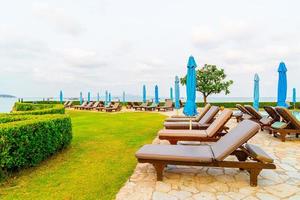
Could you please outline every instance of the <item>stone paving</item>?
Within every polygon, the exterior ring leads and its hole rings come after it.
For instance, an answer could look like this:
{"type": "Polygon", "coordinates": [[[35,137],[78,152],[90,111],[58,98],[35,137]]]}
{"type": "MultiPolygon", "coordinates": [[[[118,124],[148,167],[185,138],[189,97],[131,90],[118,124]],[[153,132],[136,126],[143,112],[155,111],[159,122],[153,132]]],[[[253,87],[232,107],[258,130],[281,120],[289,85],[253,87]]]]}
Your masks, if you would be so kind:
{"type": "MultiPolygon", "coordinates": [[[[165,169],[163,181],[156,181],[156,174],[152,164],[137,164],[136,168],[133,174],[119,192],[116,198],[118,200],[203,200],[215,199],[226,200],[235,200],[242,199],[246,200],[265,199],[275,200],[277,199],[300,200],[300,140],[295,139],[282,142],[277,138],[275,138],[266,132],[261,131],[253,138],[248,142],[260,145],[268,154],[274,158],[277,170],[263,170],[258,178],[258,187],[250,187],[249,182],[249,176],[246,172],[236,169],[216,168],[181,166],[169,166],[165,169]]],[[[152,143],[159,144],[167,144],[167,141],[160,141],[157,137],[152,143]]],[[[228,127],[234,127],[236,124],[235,120],[229,120],[228,127]]],[[[173,113],[166,113],[169,115],[173,113]]]]}

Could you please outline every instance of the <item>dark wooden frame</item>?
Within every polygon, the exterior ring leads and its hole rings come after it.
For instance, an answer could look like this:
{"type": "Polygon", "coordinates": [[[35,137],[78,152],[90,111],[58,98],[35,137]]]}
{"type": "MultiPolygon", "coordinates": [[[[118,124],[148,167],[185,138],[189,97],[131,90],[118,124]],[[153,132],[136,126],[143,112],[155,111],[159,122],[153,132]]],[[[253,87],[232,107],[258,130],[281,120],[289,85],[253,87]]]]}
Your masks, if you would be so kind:
{"type": "Polygon", "coordinates": [[[157,180],[162,182],[163,178],[163,174],[164,168],[168,165],[177,165],[198,166],[213,167],[234,168],[238,168],[241,170],[245,170],[249,172],[250,176],[250,185],[253,186],[257,186],[257,178],[260,172],[264,169],[276,169],[276,166],[272,163],[264,163],[252,157],[250,153],[244,148],[241,148],[241,150],[236,150],[230,155],[233,155],[237,157],[238,161],[215,161],[215,160],[211,162],[196,162],[164,160],[144,159],[138,158],[138,162],[141,163],[149,163],[153,165],[156,171],[157,175],[157,180]],[[248,157],[252,161],[247,161],[248,157]]]}

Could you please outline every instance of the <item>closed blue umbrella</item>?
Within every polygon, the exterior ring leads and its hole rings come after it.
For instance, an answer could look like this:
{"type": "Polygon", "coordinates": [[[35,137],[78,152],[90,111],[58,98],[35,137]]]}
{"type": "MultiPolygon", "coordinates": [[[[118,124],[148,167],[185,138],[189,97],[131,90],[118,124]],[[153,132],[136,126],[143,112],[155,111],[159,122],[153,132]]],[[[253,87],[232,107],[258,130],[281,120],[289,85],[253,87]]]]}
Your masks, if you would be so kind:
{"type": "Polygon", "coordinates": [[[170,98],[173,102],[173,89],[174,88],[170,87],[170,98]]]}
{"type": "Polygon", "coordinates": [[[97,100],[99,103],[100,99],[100,95],[98,91],[97,96],[97,100]]]}
{"type": "Polygon", "coordinates": [[[90,92],[88,92],[88,101],[87,99],[88,103],[92,100],[91,99],[90,92]]]}
{"type": "Polygon", "coordinates": [[[281,62],[278,69],[279,76],[278,83],[278,87],[277,102],[277,106],[288,107],[286,103],[287,91],[287,77],[286,75],[287,69],[284,62],[281,62]]]}
{"type": "Polygon", "coordinates": [[[111,93],[109,93],[108,100],[110,103],[111,101],[111,93]]]}
{"type": "Polygon", "coordinates": [[[293,102],[294,108],[295,110],[296,102],[296,88],[293,88],[293,102]]]}
{"type": "Polygon", "coordinates": [[[143,101],[145,104],[146,100],[146,87],[147,86],[143,85],[143,101]]]}
{"type": "Polygon", "coordinates": [[[123,91],[123,104],[125,104],[125,91],[123,91]]]}
{"type": "Polygon", "coordinates": [[[257,110],[259,110],[259,79],[260,81],[258,74],[255,74],[254,79],[254,96],[253,107],[257,110]]]}
{"type": "Polygon", "coordinates": [[[108,91],[106,89],[105,96],[105,105],[109,104],[108,103],[108,91]]]}
{"type": "Polygon", "coordinates": [[[63,93],[61,89],[60,91],[60,102],[62,105],[63,101],[63,93]]]}
{"type": "Polygon", "coordinates": [[[80,102],[80,106],[83,102],[83,99],[82,92],[80,92],[80,100],[79,98],[80,102]]]}
{"type": "Polygon", "coordinates": [[[175,78],[175,109],[180,109],[180,101],[179,103],[180,96],[179,81],[179,79],[177,75],[175,78]]]}
{"type": "Polygon", "coordinates": [[[155,85],[155,103],[159,104],[157,103],[159,103],[158,91],[158,87],[159,86],[155,85]]]}
{"type": "Polygon", "coordinates": [[[195,104],[196,96],[196,73],[195,69],[197,66],[193,56],[190,56],[188,61],[187,68],[186,85],[187,100],[184,107],[183,113],[187,116],[195,116],[197,113],[196,102],[195,104]]]}

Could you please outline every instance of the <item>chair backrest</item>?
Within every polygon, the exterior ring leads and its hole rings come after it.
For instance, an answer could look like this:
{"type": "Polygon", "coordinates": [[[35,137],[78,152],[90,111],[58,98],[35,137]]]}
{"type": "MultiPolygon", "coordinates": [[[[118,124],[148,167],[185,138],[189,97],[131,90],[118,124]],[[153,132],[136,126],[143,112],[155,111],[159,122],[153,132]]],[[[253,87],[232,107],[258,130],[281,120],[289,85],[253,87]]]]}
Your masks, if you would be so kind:
{"type": "Polygon", "coordinates": [[[262,117],[262,115],[258,112],[250,105],[245,105],[244,107],[246,108],[249,113],[251,113],[252,116],[256,118],[254,119],[260,120],[262,117]]]}
{"type": "Polygon", "coordinates": [[[91,101],[91,103],[90,101],[87,105],[87,107],[93,107],[91,106],[95,103],[91,101]]]}
{"type": "Polygon", "coordinates": [[[289,126],[287,127],[295,129],[300,129],[300,123],[297,119],[287,108],[281,107],[277,107],[275,108],[279,115],[283,118],[285,122],[289,123],[289,126]]]}
{"type": "Polygon", "coordinates": [[[219,111],[219,107],[217,106],[211,106],[211,107],[202,118],[199,122],[199,124],[206,124],[211,122],[212,120],[216,115],[219,111]]]}
{"type": "Polygon", "coordinates": [[[202,118],[207,112],[211,107],[211,106],[208,102],[198,115],[195,119],[195,121],[200,121],[202,118]]]}
{"type": "Polygon", "coordinates": [[[219,132],[221,128],[225,126],[225,125],[229,120],[231,117],[233,113],[233,111],[229,109],[224,109],[221,113],[213,122],[207,129],[206,132],[209,137],[212,137],[218,134],[218,130],[219,132]]]}
{"type": "Polygon", "coordinates": [[[173,104],[172,100],[168,99],[167,99],[165,103],[165,107],[173,107],[173,104]]]}
{"type": "Polygon", "coordinates": [[[247,114],[252,116],[251,113],[249,113],[247,109],[243,106],[240,104],[236,104],[236,106],[242,113],[247,114]]]}
{"type": "Polygon", "coordinates": [[[254,136],[260,129],[260,125],[257,123],[253,121],[249,120],[243,120],[243,121],[239,123],[236,127],[230,130],[227,134],[222,137],[215,143],[211,145],[212,150],[215,158],[215,160],[220,161],[224,160],[224,159],[254,136]]]}
{"type": "Polygon", "coordinates": [[[117,102],[113,104],[115,105],[111,106],[116,109],[117,108],[118,108],[120,104],[121,103],[117,102]]]}
{"type": "Polygon", "coordinates": [[[86,101],[82,103],[81,106],[85,106],[89,103],[86,101]]]}
{"type": "Polygon", "coordinates": [[[100,101],[99,101],[95,103],[94,102],[93,108],[97,108],[100,104],[100,101]]]}
{"type": "Polygon", "coordinates": [[[270,106],[265,106],[264,109],[268,114],[274,121],[280,121],[280,117],[278,113],[277,112],[274,107],[270,106]]]}
{"type": "Polygon", "coordinates": [[[65,106],[69,104],[69,101],[65,101],[63,105],[65,106]]]}

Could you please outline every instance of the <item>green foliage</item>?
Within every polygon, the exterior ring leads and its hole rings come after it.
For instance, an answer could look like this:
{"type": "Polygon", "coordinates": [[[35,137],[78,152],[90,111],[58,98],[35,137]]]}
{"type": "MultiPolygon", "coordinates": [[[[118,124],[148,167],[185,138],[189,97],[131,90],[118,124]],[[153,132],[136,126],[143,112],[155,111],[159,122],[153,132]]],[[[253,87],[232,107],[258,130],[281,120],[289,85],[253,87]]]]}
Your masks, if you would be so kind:
{"type": "Polygon", "coordinates": [[[65,113],[65,109],[63,105],[59,104],[42,104],[24,103],[16,102],[14,106],[12,114],[17,115],[35,115],[54,114],[63,114],[65,113]]]}
{"type": "Polygon", "coordinates": [[[72,146],[67,150],[56,154],[35,168],[27,169],[15,174],[0,186],[0,200],[23,200],[40,199],[44,200],[61,199],[80,199],[84,200],[93,199],[99,199],[104,200],[115,199],[118,192],[132,174],[136,166],[137,161],[133,154],[144,144],[149,144],[156,136],[158,130],[162,128],[162,122],[167,117],[156,113],[137,112],[117,113],[79,112],[71,110],[66,112],[72,117],[73,133],[72,146]]]}
{"type": "MultiPolygon", "coordinates": [[[[218,94],[224,91],[226,95],[230,93],[229,88],[233,83],[233,80],[225,81],[226,77],[226,75],[224,71],[224,69],[219,69],[214,65],[210,65],[204,64],[206,65],[202,68],[197,70],[196,73],[196,78],[197,82],[196,85],[197,91],[201,92],[203,94],[204,102],[205,103],[206,103],[207,97],[212,94],[218,94]]],[[[181,78],[181,84],[185,85],[186,83],[186,77],[182,77],[184,78],[181,78]]]]}
{"type": "MultiPolygon", "coordinates": [[[[0,125],[0,169],[5,170],[13,171],[25,167],[29,167],[37,164],[54,153],[70,144],[72,137],[72,129],[70,117],[66,115],[42,115],[40,116],[26,116],[22,117],[18,116],[12,116],[10,121],[3,122],[4,117],[2,118],[2,122],[0,125]]],[[[9,115],[5,118],[8,119],[9,115]]]]}

